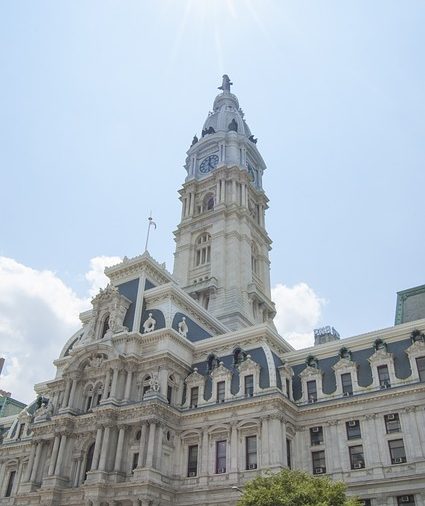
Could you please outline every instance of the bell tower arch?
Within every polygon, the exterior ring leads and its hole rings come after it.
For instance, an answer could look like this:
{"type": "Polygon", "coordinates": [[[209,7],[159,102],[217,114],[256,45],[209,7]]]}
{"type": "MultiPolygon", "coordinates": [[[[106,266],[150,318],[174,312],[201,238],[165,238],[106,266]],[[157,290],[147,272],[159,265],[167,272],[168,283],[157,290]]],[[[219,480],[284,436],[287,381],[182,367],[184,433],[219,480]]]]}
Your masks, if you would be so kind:
{"type": "Polygon", "coordinates": [[[180,191],[182,206],[181,220],[175,233],[176,245],[174,267],[174,276],[188,293],[232,330],[272,320],[275,314],[270,292],[270,270],[269,253],[271,242],[265,227],[265,213],[268,201],[262,186],[262,179],[266,166],[257,148],[257,141],[248,127],[236,96],[230,91],[232,84],[228,76],[224,75],[220,94],[215,98],[212,110],[205,121],[200,139],[196,135],[188,151],[185,166],[187,177],[180,191]]]}

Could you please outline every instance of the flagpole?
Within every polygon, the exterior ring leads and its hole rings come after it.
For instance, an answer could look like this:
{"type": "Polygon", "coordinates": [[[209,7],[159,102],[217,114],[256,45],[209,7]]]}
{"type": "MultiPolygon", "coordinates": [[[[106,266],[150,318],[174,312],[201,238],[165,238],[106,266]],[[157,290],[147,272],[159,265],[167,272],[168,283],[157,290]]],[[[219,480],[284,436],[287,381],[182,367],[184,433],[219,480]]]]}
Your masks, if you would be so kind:
{"type": "Polygon", "coordinates": [[[145,252],[147,251],[149,238],[150,233],[150,229],[152,225],[156,227],[155,221],[154,223],[153,221],[152,214],[152,210],[148,219],[148,225],[146,241],[145,246],[145,252]]]}

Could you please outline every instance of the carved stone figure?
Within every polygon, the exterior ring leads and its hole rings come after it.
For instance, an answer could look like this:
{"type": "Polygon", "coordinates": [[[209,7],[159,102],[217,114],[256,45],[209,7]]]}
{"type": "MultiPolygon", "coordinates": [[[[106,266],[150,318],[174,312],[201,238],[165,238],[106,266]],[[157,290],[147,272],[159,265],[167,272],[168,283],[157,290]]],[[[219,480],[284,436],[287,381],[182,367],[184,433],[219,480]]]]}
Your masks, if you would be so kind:
{"type": "Polygon", "coordinates": [[[230,88],[233,83],[230,80],[229,76],[226,74],[223,75],[222,85],[217,88],[223,91],[229,91],[230,93],[230,88]]]}
{"type": "Polygon", "coordinates": [[[237,132],[238,130],[238,126],[236,120],[235,121],[234,117],[228,126],[229,131],[233,131],[237,132]]]}
{"type": "Polygon", "coordinates": [[[152,313],[149,313],[149,315],[147,319],[145,321],[143,325],[144,333],[148,333],[153,331],[155,330],[156,320],[152,317],[152,313]]]}
{"type": "Polygon", "coordinates": [[[186,322],[186,318],[184,317],[181,318],[183,319],[179,322],[178,327],[178,333],[184,337],[188,336],[187,335],[188,330],[189,330],[186,322]]]}
{"type": "Polygon", "coordinates": [[[160,385],[158,375],[154,374],[149,381],[150,390],[154,392],[159,392],[160,388],[160,385]]]}

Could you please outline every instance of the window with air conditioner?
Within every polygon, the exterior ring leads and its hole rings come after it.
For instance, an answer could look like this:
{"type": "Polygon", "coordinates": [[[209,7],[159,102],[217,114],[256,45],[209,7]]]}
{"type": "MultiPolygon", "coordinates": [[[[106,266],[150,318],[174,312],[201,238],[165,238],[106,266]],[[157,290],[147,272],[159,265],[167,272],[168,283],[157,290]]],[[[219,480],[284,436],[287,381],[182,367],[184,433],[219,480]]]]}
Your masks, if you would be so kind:
{"type": "Polygon", "coordinates": [[[323,427],[321,426],[317,426],[310,428],[310,436],[311,446],[321,445],[324,441],[323,434],[323,427]]]}
{"type": "Polygon", "coordinates": [[[254,434],[253,436],[248,436],[245,438],[246,458],[246,469],[248,470],[257,469],[257,438],[254,434]]]}
{"type": "Polygon", "coordinates": [[[219,474],[226,473],[226,451],[227,441],[223,440],[225,441],[217,441],[216,444],[216,474],[219,474]]]}
{"type": "Polygon", "coordinates": [[[341,374],[341,379],[342,391],[344,396],[350,396],[353,394],[353,390],[351,373],[343,373],[345,374],[341,374]]]}
{"type": "Polygon", "coordinates": [[[199,398],[199,387],[192,387],[190,391],[190,407],[195,408],[197,407],[199,398]]]}
{"type": "Polygon", "coordinates": [[[353,446],[349,447],[349,454],[351,469],[361,469],[365,467],[364,455],[363,450],[363,446],[361,445],[355,445],[357,446],[353,446]]]}
{"type": "Polygon", "coordinates": [[[415,504],[415,502],[414,495],[403,495],[397,497],[397,506],[414,506],[415,504]]]}
{"type": "Polygon", "coordinates": [[[361,438],[361,433],[360,424],[359,420],[351,420],[347,422],[346,423],[346,427],[347,439],[350,440],[357,439],[361,438]]]}
{"type": "Polygon", "coordinates": [[[317,385],[316,380],[310,380],[312,381],[307,381],[306,385],[307,387],[307,394],[308,402],[313,403],[317,401],[317,385]]]}
{"type": "Polygon", "coordinates": [[[391,460],[392,465],[393,464],[398,464],[405,463],[406,461],[406,457],[403,439],[399,439],[395,440],[392,440],[388,441],[389,448],[391,460]]]}
{"type": "Polygon", "coordinates": [[[325,451],[318,451],[316,452],[312,452],[312,462],[313,474],[322,474],[326,473],[325,451]]]}
{"type": "Polygon", "coordinates": [[[187,476],[190,477],[194,477],[197,475],[198,459],[198,445],[192,445],[188,447],[188,457],[187,476]]]}
{"type": "Polygon", "coordinates": [[[391,387],[389,372],[388,367],[387,365],[382,365],[377,367],[378,376],[379,382],[379,384],[382,389],[389,388],[391,387]]]}
{"type": "Polygon", "coordinates": [[[393,433],[402,431],[401,430],[401,426],[400,422],[399,415],[398,413],[392,413],[384,416],[385,423],[386,429],[387,434],[393,433]]]}

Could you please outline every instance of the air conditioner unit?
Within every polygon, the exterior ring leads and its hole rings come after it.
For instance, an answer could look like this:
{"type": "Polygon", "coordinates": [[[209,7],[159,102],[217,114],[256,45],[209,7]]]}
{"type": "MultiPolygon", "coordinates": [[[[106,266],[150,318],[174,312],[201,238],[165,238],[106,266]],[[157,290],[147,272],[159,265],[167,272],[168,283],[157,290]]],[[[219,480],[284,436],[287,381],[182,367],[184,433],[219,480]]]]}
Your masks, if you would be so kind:
{"type": "Polygon", "coordinates": [[[217,470],[217,474],[221,474],[226,473],[226,468],[218,468],[217,470]]]}
{"type": "Polygon", "coordinates": [[[346,397],[350,396],[351,395],[350,392],[343,392],[343,396],[346,397]]]}
{"type": "Polygon", "coordinates": [[[249,470],[256,469],[257,469],[257,464],[249,464],[248,467],[249,470]]]}
{"type": "Polygon", "coordinates": [[[400,458],[396,458],[394,459],[394,463],[401,463],[405,462],[405,458],[401,457],[400,458]]]}
{"type": "Polygon", "coordinates": [[[189,407],[193,408],[197,408],[197,404],[193,404],[189,407]]]}
{"type": "Polygon", "coordinates": [[[314,427],[311,429],[313,433],[317,433],[320,432],[321,427],[314,427]]]}
{"type": "Polygon", "coordinates": [[[357,423],[357,421],[352,420],[348,422],[348,426],[351,427],[356,427],[357,423]]]}
{"type": "Polygon", "coordinates": [[[364,467],[364,464],[362,463],[355,463],[353,467],[355,469],[360,469],[364,467]]]}
{"type": "Polygon", "coordinates": [[[324,472],[324,468],[322,467],[318,467],[314,469],[316,475],[317,474],[323,474],[324,472]]]}
{"type": "Polygon", "coordinates": [[[382,389],[386,389],[391,388],[391,383],[387,382],[385,382],[381,384],[380,387],[382,389]]]}
{"type": "Polygon", "coordinates": [[[406,495],[407,496],[401,496],[401,501],[402,503],[406,503],[410,502],[410,496],[406,495]]]}
{"type": "Polygon", "coordinates": [[[192,471],[193,472],[189,472],[188,475],[190,477],[196,477],[196,472],[192,471]]]}
{"type": "Polygon", "coordinates": [[[314,397],[309,397],[308,402],[310,403],[314,403],[318,400],[314,397]]]}
{"type": "Polygon", "coordinates": [[[387,416],[387,420],[395,420],[395,414],[388,414],[387,416]]]}

